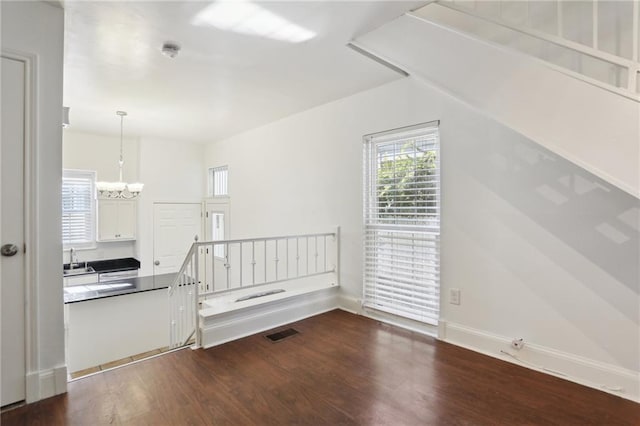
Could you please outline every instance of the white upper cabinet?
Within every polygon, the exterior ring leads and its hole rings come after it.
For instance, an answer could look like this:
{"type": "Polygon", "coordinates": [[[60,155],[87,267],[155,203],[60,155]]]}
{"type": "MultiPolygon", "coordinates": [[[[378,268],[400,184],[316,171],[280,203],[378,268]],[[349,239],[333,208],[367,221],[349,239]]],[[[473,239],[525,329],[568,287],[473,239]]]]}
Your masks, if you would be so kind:
{"type": "Polygon", "coordinates": [[[136,240],[136,235],[137,211],[136,201],[128,200],[101,200],[98,200],[98,231],[97,240],[102,242],[109,241],[136,240]]]}

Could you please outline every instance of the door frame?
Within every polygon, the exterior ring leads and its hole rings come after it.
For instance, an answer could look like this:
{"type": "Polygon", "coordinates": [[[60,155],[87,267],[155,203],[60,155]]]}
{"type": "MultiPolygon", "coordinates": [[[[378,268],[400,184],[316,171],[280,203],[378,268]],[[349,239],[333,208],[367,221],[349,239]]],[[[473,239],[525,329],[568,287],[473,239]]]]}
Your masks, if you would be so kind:
{"type": "MultiPolygon", "coordinates": [[[[38,59],[36,55],[5,48],[3,48],[0,55],[5,58],[23,62],[25,66],[24,145],[24,173],[23,180],[24,206],[24,227],[25,255],[24,267],[25,339],[25,399],[27,403],[36,401],[40,399],[40,373],[38,331],[39,314],[38,309],[38,288],[35,284],[38,278],[36,259],[38,228],[36,215],[38,208],[36,189],[39,173],[37,166],[38,152],[36,141],[38,135],[36,130],[38,121],[37,108],[37,91],[38,59]]],[[[62,285],[62,277],[59,284],[62,285]]]]}

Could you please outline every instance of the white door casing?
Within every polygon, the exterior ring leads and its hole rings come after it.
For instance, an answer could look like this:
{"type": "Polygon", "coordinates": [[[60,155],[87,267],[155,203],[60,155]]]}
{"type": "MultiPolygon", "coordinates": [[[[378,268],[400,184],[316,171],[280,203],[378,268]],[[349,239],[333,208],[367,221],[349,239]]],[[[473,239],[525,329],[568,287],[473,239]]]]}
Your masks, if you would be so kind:
{"type": "Polygon", "coordinates": [[[1,203],[0,214],[0,244],[9,250],[9,245],[15,246],[8,254],[15,252],[12,256],[1,256],[0,268],[1,306],[1,382],[1,406],[24,400],[26,396],[26,386],[25,283],[25,224],[24,173],[26,77],[26,62],[2,56],[2,106],[1,125],[0,184],[1,203]]]}
{"type": "Polygon", "coordinates": [[[154,203],[154,232],[153,237],[154,269],[154,275],[177,272],[183,261],[196,236],[202,241],[202,205],[198,203],[154,203]]]}

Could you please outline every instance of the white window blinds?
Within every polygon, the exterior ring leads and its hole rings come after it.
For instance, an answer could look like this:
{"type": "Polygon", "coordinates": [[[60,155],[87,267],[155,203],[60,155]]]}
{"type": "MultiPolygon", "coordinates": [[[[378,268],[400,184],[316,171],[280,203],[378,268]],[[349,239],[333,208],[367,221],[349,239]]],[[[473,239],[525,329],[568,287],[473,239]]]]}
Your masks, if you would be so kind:
{"type": "Polygon", "coordinates": [[[363,302],[365,306],[430,324],[437,325],[439,313],[439,246],[440,224],[440,174],[438,121],[408,128],[367,136],[364,141],[364,271],[363,302]]]}
{"type": "Polygon", "coordinates": [[[91,171],[71,170],[63,170],[62,197],[62,239],[64,247],[72,247],[76,248],[93,246],[95,242],[95,172],[91,171]]]}
{"type": "Polygon", "coordinates": [[[220,166],[222,167],[209,168],[209,196],[215,197],[228,196],[228,166],[220,166]]]}

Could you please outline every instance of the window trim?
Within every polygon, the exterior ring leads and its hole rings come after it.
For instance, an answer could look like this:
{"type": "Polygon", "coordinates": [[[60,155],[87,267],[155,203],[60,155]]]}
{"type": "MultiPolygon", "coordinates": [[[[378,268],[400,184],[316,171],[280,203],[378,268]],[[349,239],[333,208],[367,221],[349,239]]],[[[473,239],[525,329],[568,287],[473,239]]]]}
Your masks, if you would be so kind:
{"type": "MultiPolygon", "coordinates": [[[[85,242],[71,243],[65,243],[63,234],[62,237],[63,250],[68,250],[72,247],[77,250],[87,250],[97,248],[97,205],[96,186],[97,172],[93,170],[67,169],[63,169],[61,193],[61,204],[64,202],[62,197],[64,197],[63,192],[64,180],[69,178],[84,179],[89,179],[91,182],[91,220],[90,231],[91,239],[85,242]]],[[[61,222],[61,228],[63,227],[64,211],[62,211],[61,222]]],[[[62,204],[61,209],[63,208],[62,204]]]]}
{"type": "Polygon", "coordinates": [[[441,172],[440,168],[441,158],[439,120],[363,136],[363,283],[362,304],[368,308],[396,315],[426,324],[437,325],[440,314],[440,264],[441,172]],[[433,181],[435,185],[435,197],[430,201],[436,203],[414,207],[414,216],[409,218],[401,211],[400,218],[394,219],[394,214],[381,210],[377,195],[381,185],[378,180],[380,153],[378,147],[385,144],[396,144],[413,139],[415,144],[421,138],[431,139],[435,153],[433,181]]]}

